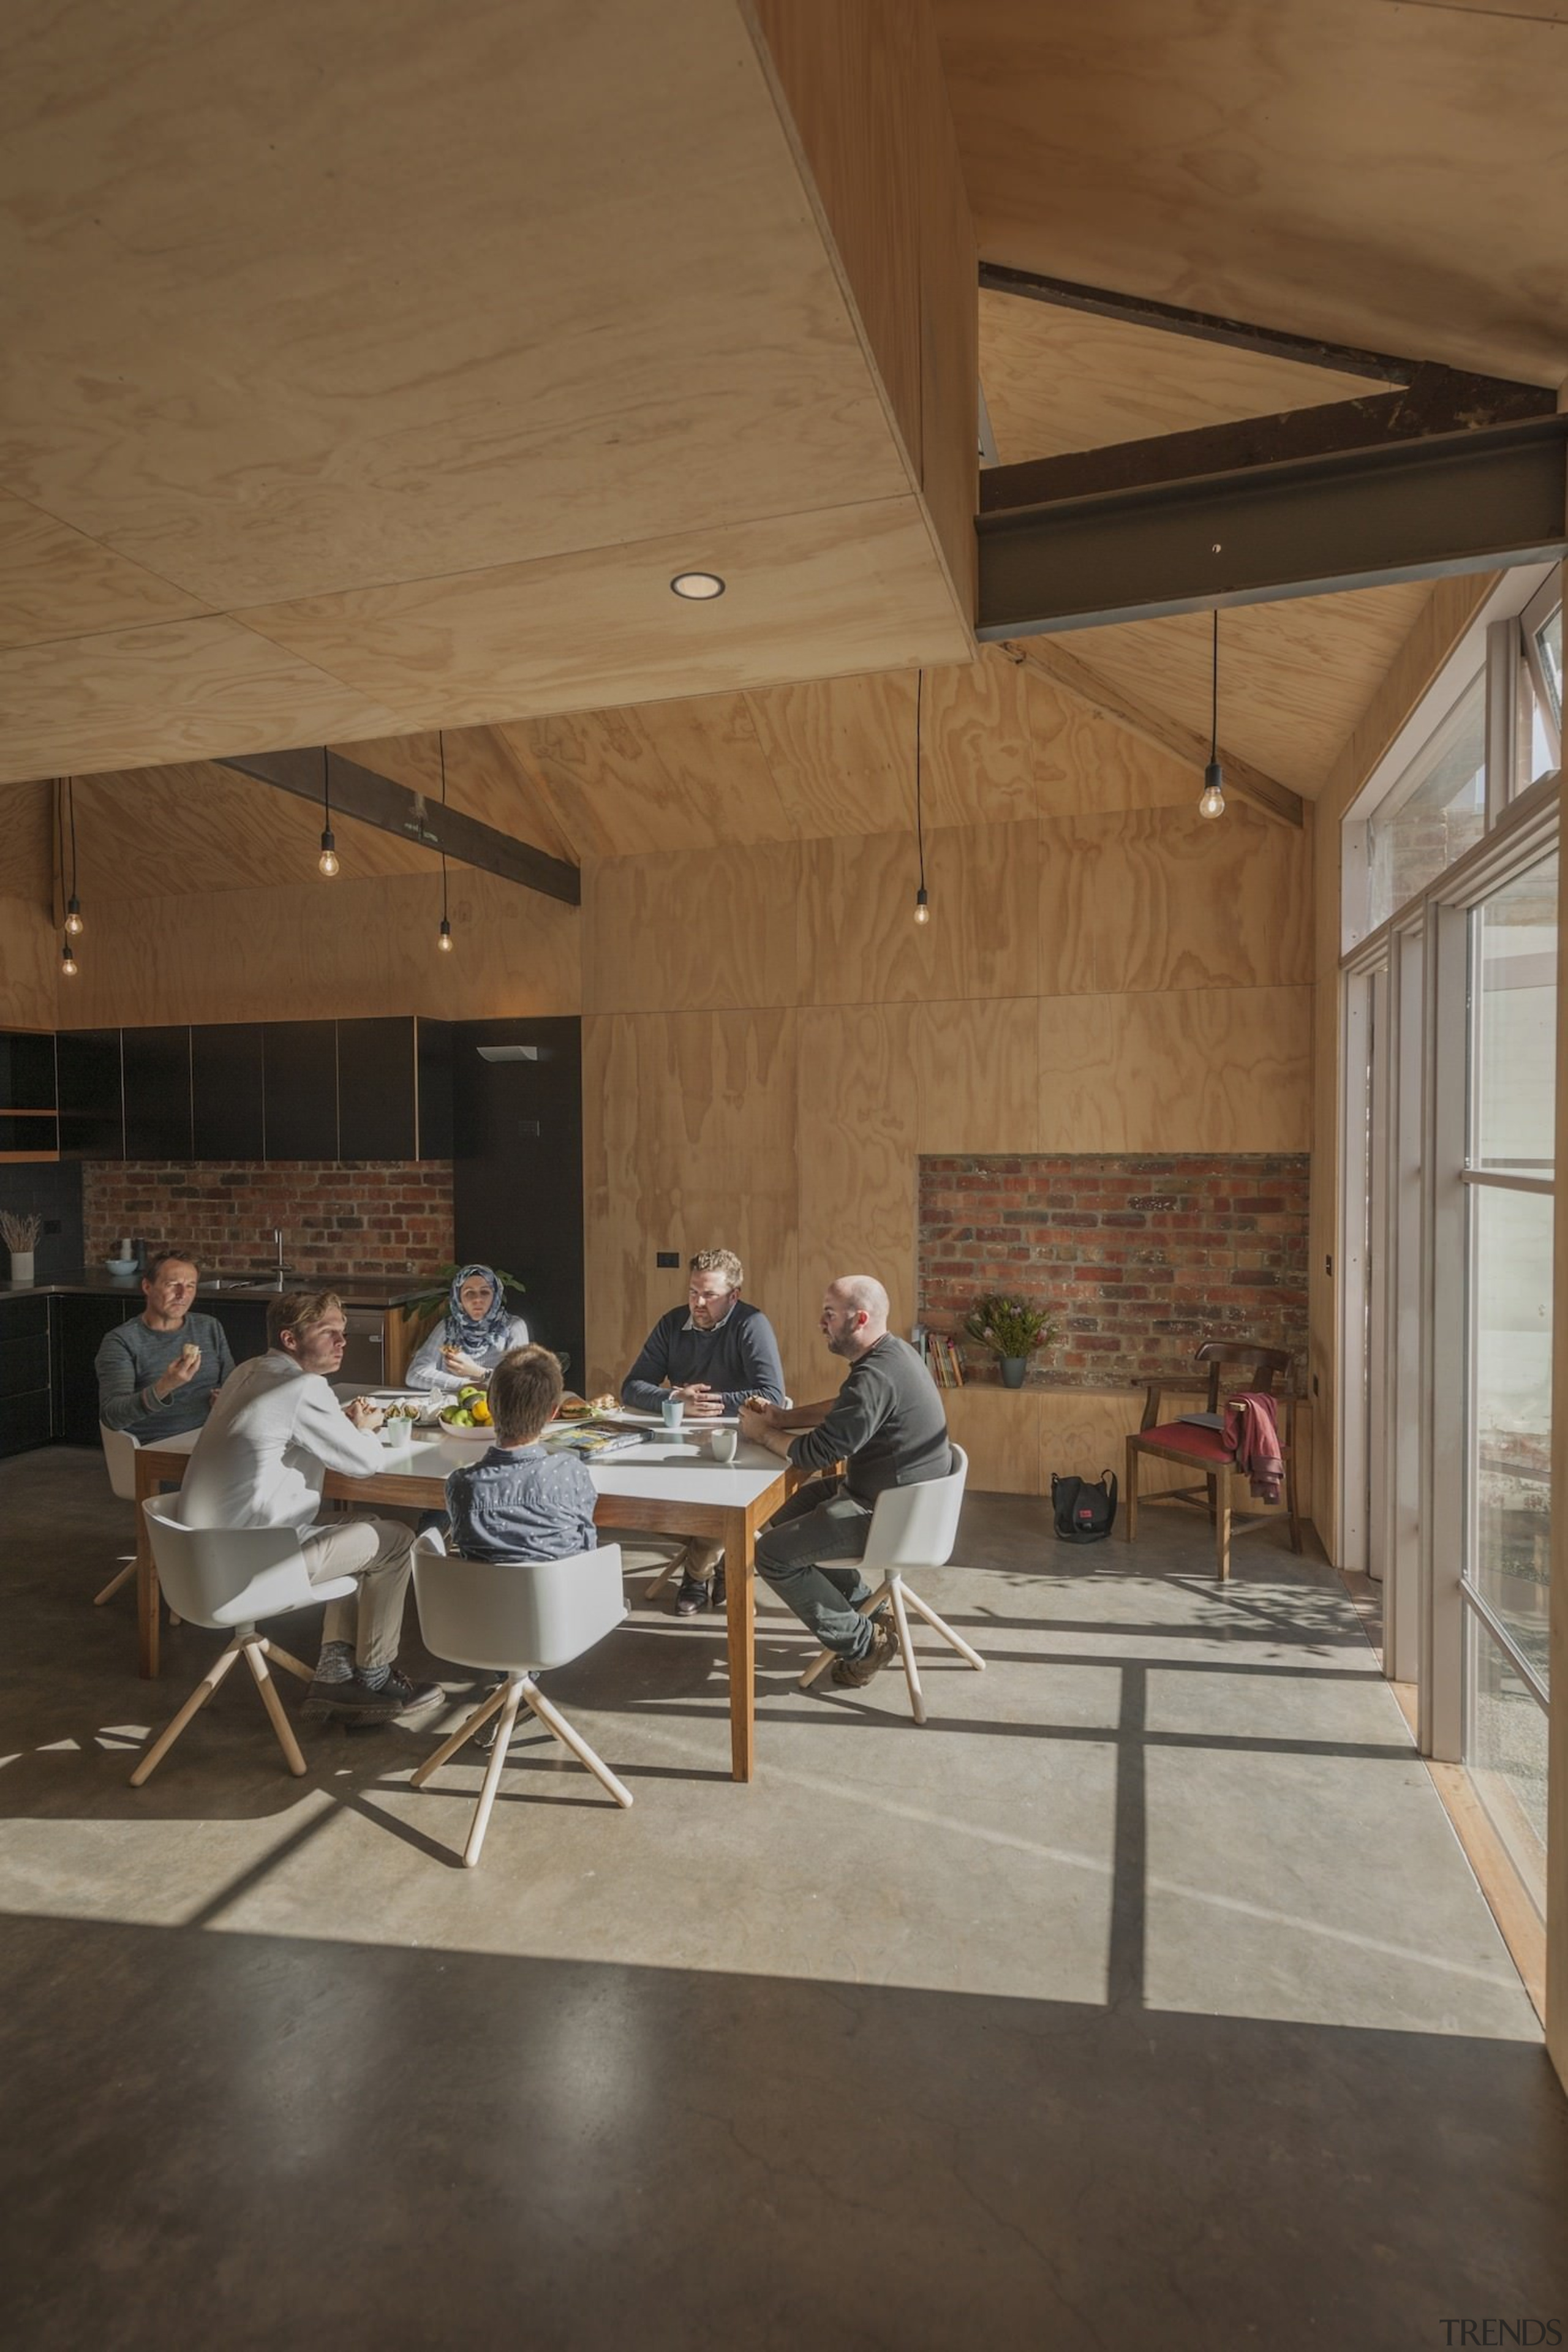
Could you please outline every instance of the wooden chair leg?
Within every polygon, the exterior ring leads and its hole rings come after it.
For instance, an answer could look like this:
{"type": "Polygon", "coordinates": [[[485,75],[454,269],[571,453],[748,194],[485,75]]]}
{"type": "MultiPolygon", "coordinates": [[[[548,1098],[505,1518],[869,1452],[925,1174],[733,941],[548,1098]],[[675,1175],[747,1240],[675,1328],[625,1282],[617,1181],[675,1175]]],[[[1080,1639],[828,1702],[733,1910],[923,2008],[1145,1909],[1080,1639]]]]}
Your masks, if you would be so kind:
{"type": "Polygon", "coordinates": [[[410,1787],[420,1788],[474,1736],[505,1702],[510,1685],[503,1683],[493,1690],[464,1721],[416,1769],[411,1779],[410,1787]]]}
{"type": "Polygon", "coordinates": [[[314,1681],[314,1671],[280,1647],[276,1642],[265,1637],[258,1637],[259,1646],[266,1657],[273,1664],[289,1672],[309,1684],[314,1681]]]}
{"type": "Polygon", "coordinates": [[[290,1770],[296,1777],[303,1776],[307,1769],[306,1762],[286,1714],[267,1662],[264,1644],[258,1640],[249,1640],[243,1644],[247,1659],[290,1770]]]}
{"type": "Polygon", "coordinates": [[[132,1554],[94,1597],[93,1606],[101,1606],[110,1600],[135,1574],[137,1566],[136,1557],[132,1554]]]}
{"type": "Polygon", "coordinates": [[[522,1697],[541,1721],[574,1754],[623,1807],[631,1808],[635,1799],[605,1763],[529,1678],[522,1684],[522,1697]]]}
{"type": "Polygon", "coordinates": [[[142,1787],[199,1710],[205,1705],[236,1662],[242,1647],[237,1642],[224,1651],[166,1727],[139,1760],[129,1779],[131,1786],[142,1787]]]}
{"type": "Polygon", "coordinates": [[[903,1585],[903,1597],[909,1607],[913,1608],[927,1623],[975,1670],[984,1671],[986,1662],[910,1587],[903,1585]]]}
{"type": "MultiPolygon", "coordinates": [[[[833,1662],[837,1654],[825,1647],[799,1678],[797,1688],[809,1689],[833,1662]]],[[[858,1614],[864,1617],[877,1608],[887,1596],[889,1589],[889,1582],[885,1580],[864,1601],[857,1605],[858,1614]]]]}
{"type": "Polygon", "coordinates": [[[917,1725],[923,1725],[926,1719],[923,1696],[905,1610],[901,1579],[895,1577],[889,1580],[889,1598],[900,1652],[914,1720],[917,1725]]]}
{"type": "Polygon", "coordinates": [[[523,1681],[519,1677],[510,1680],[502,1695],[500,1720],[463,1855],[465,1868],[476,1867],[480,1853],[521,1697],[523,1681]]]}
{"type": "Polygon", "coordinates": [[[1230,1570],[1231,1516],[1228,1474],[1221,1473],[1211,1484],[1214,1489],[1214,1509],[1217,1559],[1217,1578],[1222,1582],[1228,1580],[1230,1570]]]}
{"type": "Polygon", "coordinates": [[[688,1556],[688,1549],[684,1547],[658,1570],[654,1580],[647,1589],[647,1597],[649,1601],[658,1599],[683,1569],[688,1556]]]}

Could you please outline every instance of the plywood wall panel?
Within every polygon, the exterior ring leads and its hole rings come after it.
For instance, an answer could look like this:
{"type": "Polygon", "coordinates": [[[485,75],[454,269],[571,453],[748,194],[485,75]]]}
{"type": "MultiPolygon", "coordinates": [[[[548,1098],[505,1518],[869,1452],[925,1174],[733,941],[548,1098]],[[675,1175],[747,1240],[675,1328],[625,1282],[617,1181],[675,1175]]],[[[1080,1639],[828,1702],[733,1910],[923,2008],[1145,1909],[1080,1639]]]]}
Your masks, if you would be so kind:
{"type": "MultiPolygon", "coordinates": [[[[1034,816],[1037,809],[1026,680],[1021,667],[998,648],[985,647],[973,664],[929,670],[923,679],[921,725],[922,801],[927,826],[1021,822],[1034,816]]],[[[912,740],[909,769],[913,772],[912,740]]]]}
{"type": "MultiPolygon", "coordinates": [[[[1039,1401],[1034,1393],[976,1384],[943,1392],[950,1437],[963,1447],[969,1458],[968,1486],[977,1491],[1032,1496],[1040,1494],[1039,1401]]],[[[1047,1532],[1042,1521],[1041,1538],[1047,1532]]]]}
{"type": "Polygon", "coordinates": [[[48,908],[35,898],[0,894],[0,1024],[36,1029],[56,1028],[57,987],[68,988],[72,983],[58,980],[60,935],[55,929],[48,908]]]}
{"type": "Polygon", "coordinates": [[[62,985],[62,1017],[82,1025],[372,1016],[416,1012],[447,1018],[576,1012],[581,1001],[577,912],[491,877],[455,868],[449,892],[456,952],[436,951],[440,904],[437,875],[306,881],[293,887],[101,902],[90,910],[80,977],[62,985]]]}
{"type": "Polygon", "coordinates": [[[1162,806],[1194,809],[1203,781],[1180,761],[1096,712],[1076,696],[1064,692],[1032,667],[1020,665],[1029,726],[1037,803],[1042,816],[1060,816],[1162,806]]]}
{"type": "Polygon", "coordinates": [[[1303,988],[1194,990],[1167,994],[1047,996],[1040,999],[1040,1150],[1075,1151],[1297,1151],[1310,1148],[1311,990],[1303,988]]]}
{"type": "Polygon", "coordinates": [[[1220,822],[1204,823],[1191,807],[1047,820],[1041,824],[1039,922],[1042,990],[1053,993],[1283,985],[1311,981],[1310,858],[1303,835],[1234,803],[1220,822]]]}
{"type": "MultiPolygon", "coordinates": [[[[75,783],[80,893],[87,909],[107,900],[156,898],[315,884],[323,890],[337,888],[317,874],[322,817],[321,806],[212,763],[202,762],[79,778],[75,783]]],[[[411,841],[333,814],[333,830],[342,864],[341,883],[384,876],[434,875],[439,871],[436,856],[411,841]]],[[[320,911],[328,916],[332,901],[323,898],[320,911]]]]}
{"type": "Polygon", "coordinates": [[[895,1326],[906,1330],[914,1314],[916,1183],[919,1114],[913,1046],[915,1013],[909,1005],[803,1010],[798,1019],[799,1090],[798,1109],[800,1276],[806,1309],[813,1312],[828,1280],[848,1273],[872,1273],[890,1292],[895,1326]]]}
{"type": "Polygon", "coordinates": [[[795,831],[805,837],[878,833],[914,823],[912,752],[916,678],[910,671],[888,671],[861,677],[813,681],[752,691],[746,698],[752,725],[768,769],[773,790],[795,831]]]}
{"type": "Polygon", "coordinates": [[[0,841],[5,845],[1,865],[6,895],[25,898],[38,908],[61,915],[65,909],[55,903],[56,857],[56,786],[52,781],[23,782],[0,786],[0,841]]]}
{"type": "Polygon", "coordinates": [[[823,1003],[1034,994],[1039,972],[1037,902],[1037,835],[1034,825],[977,825],[927,833],[926,865],[931,919],[924,927],[913,920],[919,866],[913,834],[818,841],[805,845],[801,907],[803,983],[807,1001],[823,1003]]]}
{"type": "Polygon", "coordinates": [[[705,1246],[732,1246],[747,1267],[747,1294],[768,1311],[784,1343],[795,1328],[796,1104],[795,1040],[793,1013],[731,1012],[592,1016],[584,1023],[584,1118],[587,1180],[589,1349],[594,1386],[617,1385],[654,1319],[680,1296],[684,1280],[653,1264],[660,1248],[687,1255],[705,1246]]]}
{"type": "Polygon", "coordinates": [[[1033,997],[993,999],[923,1003],[916,1007],[909,1035],[918,1102],[918,1150],[927,1154],[1034,1152],[1040,1124],[1037,1003],[1033,997]]]}
{"type": "Polygon", "coordinates": [[[800,995],[798,912],[805,850],[799,843],[591,861],[584,870],[585,1009],[595,1013],[793,1005],[800,995]]]}

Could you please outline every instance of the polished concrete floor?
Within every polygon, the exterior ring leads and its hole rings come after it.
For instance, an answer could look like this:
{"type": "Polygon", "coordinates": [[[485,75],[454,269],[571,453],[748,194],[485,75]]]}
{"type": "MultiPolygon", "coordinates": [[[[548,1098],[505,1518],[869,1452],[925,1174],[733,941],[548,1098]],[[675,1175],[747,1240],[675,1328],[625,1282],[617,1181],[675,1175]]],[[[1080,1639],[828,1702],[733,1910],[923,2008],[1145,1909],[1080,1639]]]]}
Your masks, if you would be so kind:
{"type": "Polygon", "coordinates": [[[1440,2347],[1449,2320],[1568,2318],[1568,2122],[1531,2009],[1339,1580],[1265,1535],[1243,1546],[1227,1591],[1210,1581],[1206,1528],[1152,1510],[1138,1546],[1059,1547],[1038,1503],[973,1496],[954,1565],[928,1588],[989,1659],[984,1675],[931,1653],[927,1729],[911,1727],[895,1673],[859,1694],[798,1694],[803,1638],[776,1612],[760,1625],[759,1776],[749,1790],[728,1781],[722,1628],[647,1609],[550,1687],[637,1794],[625,1814],[542,1736],[517,1754],[477,1873],[457,1866],[479,1770],[458,1765],[425,1793],[405,1785],[435,1732],[305,1730],[309,1778],[289,1778],[247,1682],[232,1680],[143,1791],[125,1785],[136,1743],[199,1676],[218,1637],[175,1630],[156,1689],[135,1677],[131,1600],[88,1605],[130,1525],[93,1455],[57,1449],[0,1465],[5,1694],[0,1717],[0,2033],[5,2342],[17,2347],[1440,2347]]]}

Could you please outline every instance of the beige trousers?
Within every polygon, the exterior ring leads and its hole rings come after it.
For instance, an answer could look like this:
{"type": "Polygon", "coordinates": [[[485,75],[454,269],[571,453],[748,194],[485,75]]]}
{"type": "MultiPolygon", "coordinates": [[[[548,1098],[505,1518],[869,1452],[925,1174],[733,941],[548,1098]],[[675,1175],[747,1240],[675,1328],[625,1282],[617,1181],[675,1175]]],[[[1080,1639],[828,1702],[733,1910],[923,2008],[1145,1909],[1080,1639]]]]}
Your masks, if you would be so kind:
{"type": "Polygon", "coordinates": [[[415,1529],[405,1523],[372,1517],[353,1516],[310,1530],[302,1537],[300,1549],[313,1584],[352,1576],[359,1580],[358,1596],[339,1598],[326,1604],[322,1640],[352,1643],[357,1666],[374,1668],[396,1663],[405,1599],[410,1574],[415,1529]]]}
{"type": "Polygon", "coordinates": [[[725,1549],[723,1544],[691,1539],[688,1543],[683,1570],[685,1575],[699,1582],[709,1583],[724,1560],[725,1549]]]}

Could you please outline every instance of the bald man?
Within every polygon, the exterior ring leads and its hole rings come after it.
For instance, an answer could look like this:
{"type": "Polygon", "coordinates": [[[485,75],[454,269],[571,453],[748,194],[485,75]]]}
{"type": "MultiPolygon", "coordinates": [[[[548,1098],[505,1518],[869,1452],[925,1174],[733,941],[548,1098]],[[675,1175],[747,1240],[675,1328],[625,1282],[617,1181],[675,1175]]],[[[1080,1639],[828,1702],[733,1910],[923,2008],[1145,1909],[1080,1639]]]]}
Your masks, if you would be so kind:
{"type": "Polygon", "coordinates": [[[858,1612],[872,1591],[860,1570],[877,1496],[886,1489],[948,1475],[952,1464],[941,1394],[914,1349],[888,1330],[889,1294],[874,1276],[852,1276],[835,1280],[826,1293],[818,1324],[829,1350],[850,1367],[836,1397],[816,1404],[787,1407],[752,1402],[742,1410],[741,1433],[801,1467],[827,1471],[845,1461],[845,1474],[820,1477],[801,1487],[759,1534],[755,1550],[756,1569],[825,1647],[837,1653],[831,1677],[840,1686],[861,1687],[897,1654],[897,1634],[882,1611],[868,1620],[858,1612]]]}

